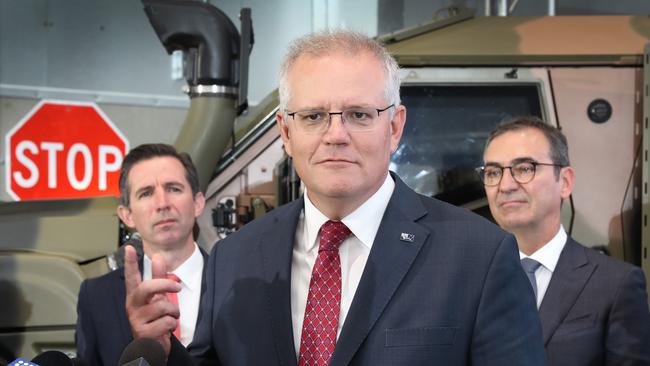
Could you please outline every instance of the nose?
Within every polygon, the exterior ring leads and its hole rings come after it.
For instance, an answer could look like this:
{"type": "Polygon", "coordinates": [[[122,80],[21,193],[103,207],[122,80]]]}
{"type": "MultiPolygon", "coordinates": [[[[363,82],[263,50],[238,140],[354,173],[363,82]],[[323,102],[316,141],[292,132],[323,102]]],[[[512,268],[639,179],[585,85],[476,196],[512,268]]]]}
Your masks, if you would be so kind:
{"type": "Polygon", "coordinates": [[[154,194],[154,200],[156,207],[157,210],[165,210],[169,208],[169,202],[167,194],[164,189],[160,190],[156,190],[154,194]]]}
{"type": "Polygon", "coordinates": [[[509,167],[508,169],[504,169],[503,172],[500,183],[499,184],[499,190],[506,192],[511,191],[513,191],[519,188],[519,184],[514,178],[512,174],[512,171],[509,167]]]}
{"type": "Polygon", "coordinates": [[[323,136],[323,141],[329,144],[345,144],[349,142],[350,135],[345,126],[341,115],[331,115],[328,127],[323,136]]]}

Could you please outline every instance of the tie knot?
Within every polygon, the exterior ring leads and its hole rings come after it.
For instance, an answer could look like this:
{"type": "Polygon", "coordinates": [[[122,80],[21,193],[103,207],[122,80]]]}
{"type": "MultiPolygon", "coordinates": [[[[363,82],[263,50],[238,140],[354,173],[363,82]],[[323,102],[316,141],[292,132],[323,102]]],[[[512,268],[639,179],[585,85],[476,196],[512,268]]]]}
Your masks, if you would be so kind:
{"type": "Polygon", "coordinates": [[[535,260],[531,258],[524,258],[522,259],[521,260],[521,264],[525,272],[529,273],[533,273],[540,267],[541,263],[540,263],[535,260]]]}
{"type": "Polygon", "coordinates": [[[320,242],[319,251],[329,251],[338,250],[339,245],[349,236],[351,232],[346,225],[339,221],[328,221],[322,225],[320,232],[320,242]]]}
{"type": "Polygon", "coordinates": [[[178,283],[182,282],[181,281],[180,278],[176,275],[172,273],[167,273],[166,276],[166,278],[174,281],[178,283]]]}

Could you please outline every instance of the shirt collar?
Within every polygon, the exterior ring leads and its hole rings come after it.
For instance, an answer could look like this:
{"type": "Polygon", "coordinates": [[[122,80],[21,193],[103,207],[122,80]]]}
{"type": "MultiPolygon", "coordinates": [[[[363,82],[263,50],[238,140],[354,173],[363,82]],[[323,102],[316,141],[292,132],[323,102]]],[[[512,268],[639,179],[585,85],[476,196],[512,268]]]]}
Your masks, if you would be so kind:
{"type": "MultiPolygon", "coordinates": [[[[203,268],[203,257],[196,243],[194,243],[194,250],[191,256],[177,268],[172,273],[176,275],[180,279],[183,284],[193,291],[200,288],[203,268]]],[[[148,280],[152,278],[151,269],[151,259],[146,255],[144,255],[143,264],[143,279],[148,280]]]]}
{"type": "Polygon", "coordinates": [[[520,259],[528,257],[537,261],[550,271],[553,273],[566,242],[568,237],[565,230],[562,225],[561,225],[556,235],[546,244],[531,255],[527,256],[520,251],[520,259]]]}
{"type": "MultiPolygon", "coordinates": [[[[382,185],[370,198],[354,211],[341,220],[350,230],[355,237],[361,241],[361,243],[370,249],[373,243],[384,213],[394,189],[395,184],[390,174],[387,174],[385,181],[382,185]]],[[[316,240],[318,236],[320,228],[325,222],[329,220],[324,214],[317,209],[309,199],[307,190],[305,189],[304,225],[306,234],[306,242],[304,243],[306,251],[312,251],[317,245],[316,240]]]]}
{"type": "Polygon", "coordinates": [[[196,290],[200,289],[203,267],[203,257],[196,243],[194,243],[194,250],[191,256],[177,268],[172,273],[176,275],[190,290],[196,290]]]}

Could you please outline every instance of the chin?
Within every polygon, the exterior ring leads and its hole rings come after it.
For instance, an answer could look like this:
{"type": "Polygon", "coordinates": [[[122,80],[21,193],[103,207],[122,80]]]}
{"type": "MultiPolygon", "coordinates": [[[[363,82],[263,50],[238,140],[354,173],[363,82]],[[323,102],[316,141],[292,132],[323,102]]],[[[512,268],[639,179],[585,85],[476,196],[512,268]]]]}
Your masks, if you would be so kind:
{"type": "Polygon", "coordinates": [[[366,192],[370,189],[367,187],[360,187],[354,184],[354,182],[332,182],[323,190],[328,196],[337,197],[341,197],[358,196],[362,192],[366,192]]]}
{"type": "Polygon", "coordinates": [[[180,240],[180,236],[178,235],[166,235],[158,238],[157,237],[157,242],[161,247],[166,248],[170,248],[176,245],[176,243],[180,240]]]}
{"type": "Polygon", "coordinates": [[[498,224],[507,231],[511,232],[518,229],[527,227],[529,226],[529,222],[528,220],[518,219],[514,218],[516,219],[509,219],[503,220],[503,224],[498,224]]]}

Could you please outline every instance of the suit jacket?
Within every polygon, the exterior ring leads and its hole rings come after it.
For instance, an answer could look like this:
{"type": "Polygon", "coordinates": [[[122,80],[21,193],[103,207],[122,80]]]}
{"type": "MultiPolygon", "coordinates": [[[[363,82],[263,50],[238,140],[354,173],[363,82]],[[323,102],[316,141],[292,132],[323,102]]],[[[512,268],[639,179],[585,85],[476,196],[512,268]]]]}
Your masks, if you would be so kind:
{"type": "MultiPolygon", "coordinates": [[[[77,309],[78,317],[76,326],[75,339],[77,350],[77,358],[81,360],[84,365],[101,366],[116,366],[124,349],[133,339],[131,329],[125,307],[126,295],[125,287],[124,268],[122,267],[102,276],[83,281],[80,288],[77,309]]],[[[200,248],[201,253],[204,259],[203,277],[201,287],[201,297],[205,293],[206,285],[205,281],[207,262],[207,253],[200,248]]],[[[201,317],[201,307],[197,316],[201,317]]],[[[142,262],[139,268],[142,272],[142,262]]],[[[180,347],[184,347],[179,342],[180,347]]]]}
{"type": "MultiPolygon", "coordinates": [[[[331,360],[330,366],[355,365],[500,365],[545,365],[540,323],[530,285],[521,268],[514,238],[486,220],[465,210],[417,194],[394,176],[396,183],[331,360]],[[402,233],[413,234],[413,241],[401,240],[402,233]]],[[[290,301],[292,253],[297,222],[304,205],[303,198],[274,210],[218,243],[213,249],[208,266],[208,287],[202,303],[203,313],[192,345],[188,348],[196,363],[203,365],[298,365],[293,340],[290,301]]],[[[168,365],[188,365],[192,363],[178,342],[173,342],[168,365]]]]}
{"type": "Polygon", "coordinates": [[[641,269],[584,247],[572,239],[568,238],[539,309],[545,345],[547,350],[550,365],[650,365],[650,315],[648,308],[645,278],[641,269]]]}

